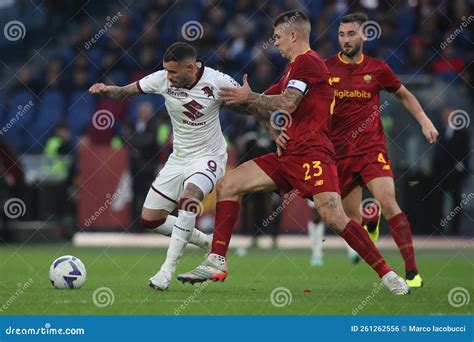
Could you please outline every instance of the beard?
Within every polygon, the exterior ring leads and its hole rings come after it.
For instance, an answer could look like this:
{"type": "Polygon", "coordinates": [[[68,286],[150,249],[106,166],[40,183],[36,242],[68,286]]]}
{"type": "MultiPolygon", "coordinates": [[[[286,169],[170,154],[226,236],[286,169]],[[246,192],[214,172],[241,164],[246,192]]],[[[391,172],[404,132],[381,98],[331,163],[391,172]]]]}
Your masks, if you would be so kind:
{"type": "Polygon", "coordinates": [[[354,46],[351,50],[347,51],[343,48],[342,51],[343,54],[350,58],[354,57],[361,49],[361,43],[359,43],[355,45],[354,46]]]}

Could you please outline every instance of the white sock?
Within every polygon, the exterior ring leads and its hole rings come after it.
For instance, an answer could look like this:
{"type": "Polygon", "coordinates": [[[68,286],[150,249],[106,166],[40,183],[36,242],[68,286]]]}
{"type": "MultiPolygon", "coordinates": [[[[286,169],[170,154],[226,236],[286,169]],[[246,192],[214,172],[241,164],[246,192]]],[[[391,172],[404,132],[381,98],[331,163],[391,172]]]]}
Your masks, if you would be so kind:
{"type": "Polygon", "coordinates": [[[311,242],[312,254],[312,258],[322,258],[323,256],[322,241],[323,243],[324,233],[325,227],[323,222],[322,221],[318,223],[317,224],[312,221],[308,223],[308,232],[311,242]]]}
{"type": "MultiPolygon", "coordinates": [[[[192,234],[188,242],[206,250],[207,250],[212,242],[212,235],[206,234],[197,229],[193,229],[192,234]]],[[[167,236],[171,236],[172,234],[173,228],[178,218],[172,215],[168,215],[164,223],[158,227],[150,230],[155,233],[160,234],[167,236]]]]}
{"type": "Polygon", "coordinates": [[[191,212],[183,210],[178,210],[178,216],[174,225],[167,253],[167,256],[163,266],[174,272],[174,271],[179,260],[182,255],[187,244],[192,235],[194,229],[196,218],[196,213],[191,212]]]}

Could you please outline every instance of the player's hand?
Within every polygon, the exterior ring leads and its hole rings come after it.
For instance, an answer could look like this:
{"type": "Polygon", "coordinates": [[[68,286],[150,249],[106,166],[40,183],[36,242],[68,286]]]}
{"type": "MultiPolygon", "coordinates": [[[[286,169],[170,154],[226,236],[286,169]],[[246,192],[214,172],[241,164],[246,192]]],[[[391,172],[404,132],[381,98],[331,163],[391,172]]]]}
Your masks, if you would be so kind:
{"type": "Polygon", "coordinates": [[[277,152],[278,156],[281,156],[282,155],[284,150],[286,150],[290,137],[285,133],[286,129],[285,129],[277,136],[275,140],[277,147],[277,152]]]}
{"type": "Polygon", "coordinates": [[[89,93],[93,95],[105,96],[107,94],[108,90],[108,86],[102,83],[96,83],[89,88],[89,93]]]}
{"type": "Polygon", "coordinates": [[[230,87],[225,87],[221,88],[218,94],[221,100],[226,104],[236,104],[244,102],[248,99],[252,91],[248,83],[247,78],[248,80],[248,76],[246,73],[243,77],[243,82],[242,86],[238,88],[230,87]]]}
{"type": "Polygon", "coordinates": [[[437,141],[439,134],[435,127],[431,121],[432,120],[430,120],[426,121],[422,126],[422,131],[425,137],[428,141],[430,144],[434,144],[437,141]]]}

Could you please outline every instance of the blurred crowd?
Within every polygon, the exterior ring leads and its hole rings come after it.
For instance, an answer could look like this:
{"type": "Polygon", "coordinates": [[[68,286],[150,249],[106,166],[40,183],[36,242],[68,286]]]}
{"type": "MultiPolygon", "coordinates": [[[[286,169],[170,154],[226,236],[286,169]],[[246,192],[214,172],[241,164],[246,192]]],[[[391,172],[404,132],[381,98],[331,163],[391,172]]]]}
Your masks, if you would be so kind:
{"type": "MultiPolygon", "coordinates": [[[[164,50],[175,41],[186,39],[198,49],[200,58],[209,66],[222,70],[240,81],[244,72],[249,74],[249,81],[254,91],[261,92],[278,78],[286,63],[271,43],[273,18],[285,10],[298,8],[305,11],[312,20],[312,46],[324,59],[338,52],[338,18],[348,12],[365,11],[380,27],[380,38],[366,43],[366,53],[385,60],[399,76],[406,75],[410,79],[425,77],[461,87],[474,82],[472,62],[474,55],[473,2],[468,0],[445,1],[441,0],[325,0],[315,1],[281,0],[270,1],[252,0],[146,0],[131,2],[123,1],[39,1],[19,0],[0,4],[2,20],[21,20],[26,27],[28,41],[11,45],[3,40],[0,59],[21,63],[21,67],[13,77],[8,77],[6,63],[0,63],[5,84],[0,91],[0,139],[7,143],[12,154],[35,153],[71,154],[80,143],[85,141],[117,147],[130,146],[132,169],[143,173],[146,184],[153,178],[154,170],[142,170],[151,158],[156,158],[156,164],[162,163],[170,152],[171,132],[163,101],[159,96],[145,95],[122,101],[91,97],[86,90],[96,81],[112,85],[125,85],[160,69],[164,50]],[[30,38],[40,36],[52,39],[41,65],[28,65],[29,54],[12,54],[12,47],[32,54],[38,42],[30,38]],[[114,125],[104,130],[93,125],[93,115],[101,110],[112,113],[114,125]],[[50,143],[59,136],[61,142],[50,143]]],[[[272,148],[272,143],[253,118],[222,112],[221,119],[226,138],[242,161],[249,146],[261,147],[262,153],[272,148]]]]}

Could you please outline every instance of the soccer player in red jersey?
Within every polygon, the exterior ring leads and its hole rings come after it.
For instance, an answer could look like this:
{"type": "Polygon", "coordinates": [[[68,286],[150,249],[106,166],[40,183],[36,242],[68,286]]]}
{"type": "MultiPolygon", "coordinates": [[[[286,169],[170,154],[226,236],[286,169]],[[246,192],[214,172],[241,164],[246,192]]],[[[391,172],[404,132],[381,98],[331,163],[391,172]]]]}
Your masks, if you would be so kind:
{"type": "Polygon", "coordinates": [[[414,96],[397,78],[389,66],[382,61],[363,54],[364,28],[368,18],[365,13],[354,13],[341,18],[339,29],[339,43],[342,49],[338,54],[329,58],[325,62],[331,74],[331,83],[335,90],[336,103],[331,122],[331,140],[335,148],[335,155],[344,210],[350,218],[359,223],[362,221],[360,206],[362,198],[362,187],[366,186],[380,205],[382,213],[389,225],[392,236],[396,243],[405,262],[406,279],[409,287],[421,287],[423,283],[416,264],[410,226],[406,216],[401,210],[395,198],[395,189],[392,170],[387,150],[385,134],[380,115],[380,91],[385,90],[391,92],[413,116],[418,122],[426,139],[432,144],[437,140],[438,132],[414,96]]]}
{"type": "Polygon", "coordinates": [[[299,11],[289,11],[278,16],[274,23],[275,44],[284,58],[290,61],[281,79],[262,94],[252,93],[245,74],[242,88],[221,88],[220,97],[229,105],[240,105],[247,106],[250,112],[266,118],[287,123],[286,132],[290,138],[286,150],[268,154],[244,163],[224,176],[217,184],[217,196],[216,221],[211,252],[202,264],[192,271],[178,276],[178,280],[192,283],[210,280],[224,280],[227,275],[226,255],[233,229],[238,217],[240,197],[245,193],[264,190],[278,190],[283,193],[296,189],[301,197],[309,197],[313,199],[317,210],[323,221],[336,232],[375,270],[392,293],[402,295],[409,293],[410,289],[404,280],[391,269],[359,223],[348,218],[343,210],[339,190],[337,172],[333,159],[334,149],[329,137],[329,120],[334,103],[334,91],[329,82],[330,74],[324,63],[309,46],[310,23],[305,14],[299,11]]]}

